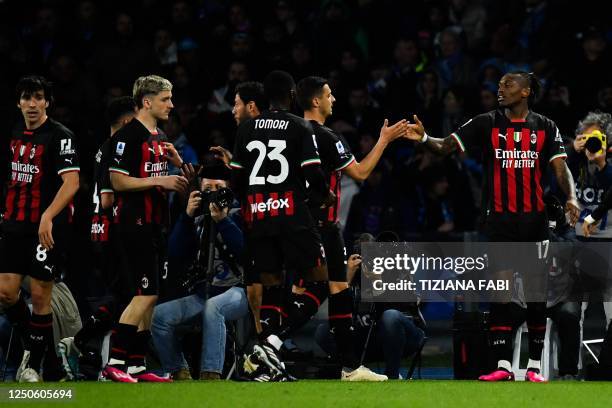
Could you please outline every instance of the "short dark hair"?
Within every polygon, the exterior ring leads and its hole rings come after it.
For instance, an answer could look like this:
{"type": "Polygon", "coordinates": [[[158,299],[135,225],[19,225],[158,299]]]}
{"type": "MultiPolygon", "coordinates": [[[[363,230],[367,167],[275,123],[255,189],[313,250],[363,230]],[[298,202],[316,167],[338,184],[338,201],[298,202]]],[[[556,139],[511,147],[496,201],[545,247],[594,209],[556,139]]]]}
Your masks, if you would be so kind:
{"type": "Polygon", "coordinates": [[[300,107],[304,110],[308,110],[312,108],[312,101],[314,97],[318,97],[322,94],[323,88],[328,82],[326,79],[318,76],[309,76],[299,81],[297,85],[297,101],[300,107]]]}
{"type": "Polygon", "coordinates": [[[241,83],[236,86],[235,93],[237,93],[245,104],[247,104],[251,101],[255,103],[256,107],[261,111],[267,108],[267,102],[264,90],[264,85],[260,82],[250,81],[246,81],[241,83]]]}
{"type": "Polygon", "coordinates": [[[18,102],[23,95],[25,98],[29,98],[35,93],[42,90],[45,98],[51,105],[53,101],[53,96],[52,83],[45,78],[41,76],[33,75],[21,77],[16,86],[16,97],[18,102]]]}
{"type": "Polygon", "coordinates": [[[532,107],[537,100],[540,94],[542,87],[541,83],[537,77],[533,72],[519,71],[515,71],[507,73],[510,75],[520,76],[527,84],[531,88],[531,92],[528,98],[528,106],[532,107]]]}
{"type": "Polygon", "coordinates": [[[292,76],[287,71],[276,70],[269,73],[264,80],[264,91],[266,97],[270,103],[283,103],[291,100],[291,94],[295,87],[295,82],[292,76]]]}
{"type": "Polygon", "coordinates": [[[110,125],[116,125],[123,116],[131,113],[135,113],[136,104],[132,96],[120,96],[112,99],[108,104],[106,111],[106,117],[110,125]]]}

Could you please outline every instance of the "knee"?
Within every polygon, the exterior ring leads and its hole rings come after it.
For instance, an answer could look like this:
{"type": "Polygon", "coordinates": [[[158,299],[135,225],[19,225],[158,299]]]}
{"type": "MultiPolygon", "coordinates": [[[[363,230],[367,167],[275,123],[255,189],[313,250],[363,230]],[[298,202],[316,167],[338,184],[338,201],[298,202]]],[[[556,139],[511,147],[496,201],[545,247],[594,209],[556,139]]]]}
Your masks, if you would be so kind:
{"type": "Polygon", "coordinates": [[[393,309],[389,309],[389,310],[384,311],[381,317],[381,322],[384,328],[388,329],[392,327],[397,324],[402,315],[398,310],[393,309]]]}
{"type": "Polygon", "coordinates": [[[222,306],[221,303],[217,297],[217,296],[214,297],[209,299],[205,302],[204,307],[204,315],[207,316],[216,316],[221,315],[221,310],[222,306]]]}
{"type": "Polygon", "coordinates": [[[329,290],[331,295],[336,294],[346,289],[348,289],[349,286],[347,282],[346,282],[329,281],[329,290]]]}
{"type": "Polygon", "coordinates": [[[19,296],[19,292],[17,291],[12,291],[2,288],[4,289],[0,289],[0,304],[5,307],[8,307],[14,305],[18,300],[19,296]]]}
{"type": "Polygon", "coordinates": [[[42,286],[36,287],[32,286],[31,293],[31,297],[32,305],[34,310],[38,310],[46,308],[50,306],[51,302],[51,296],[52,286],[42,286]]]}

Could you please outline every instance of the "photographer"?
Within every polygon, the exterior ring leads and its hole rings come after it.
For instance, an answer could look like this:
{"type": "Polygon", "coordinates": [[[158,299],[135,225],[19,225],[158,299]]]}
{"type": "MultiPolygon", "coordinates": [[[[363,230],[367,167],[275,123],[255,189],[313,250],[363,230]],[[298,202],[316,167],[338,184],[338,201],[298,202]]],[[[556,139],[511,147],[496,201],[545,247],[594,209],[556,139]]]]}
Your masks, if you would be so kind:
{"type": "Polygon", "coordinates": [[[598,241],[608,241],[612,239],[612,229],[608,224],[608,212],[603,218],[601,223],[589,233],[585,234],[582,225],[584,221],[602,201],[604,194],[612,185],[612,167],[608,163],[607,156],[608,144],[606,135],[612,134],[612,115],[600,112],[590,112],[578,125],[576,131],[576,137],[573,143],[573,149],[568,149],[568,165],[573,174],[576,181],[577,197],[581,206],[580,218],[576,224],[576,234],[581,240],[598,241]]]}
{"type": "MultiPolygon", "coordinates": [[[[353,326],[356,331],[358,343],[355,347],[358,351],[366,348],[365,360],[374,361],[384,359],[385,363],[385,375],[390,379],[398,379],[401,361],[405,357],[413,355],[421,350],[425,341],[425,324],[418,307],[413,303],[377,303],[373,308],[368,304],[366,310],[362,309],[365,304],[359,303],[361,256],[361,243],[373,239],[370,234],[362,234],[355,245],[354,253],[349,256],[347,264],[347,279],[349,284],[353,285],[354,301],[357,305],[355,309],[353,326]],[[367,339],[370,328],[374,324],[369,341],[367,339]]],[[[326,352],[333,355],[337,354],[336,345],[330,332],[330,327],[328,323],[322,323],[316,328],[315,339],[318,345],[326,352]]],[[[378,241],[386,241],[379,236],[378,241]]]]}
{"type": "Polygon", "coordinates": [[[170,236],[169,243],[169,274],[175,280],[180,273],[184,286],[192,287],[193,294],[158,305],[155,309],[153,317],[152,334],[164,371],[172,373],[175,379],[191,379],[187,363],[181,351],[181,332],[202,324],[202,353],[199,379],[219,379],[224,364],[226,335],[225,320],[238,320],[249,313],[246,294],[241,282],[242,270],[237,261],[243,250],[244,243],[239,210],[234,204],[231,192],[227,187],[229,172],[223,163],[216,162],[204,167],[201,172],[200,191],[194,191],[190,194],[186,210],[179,218],[170,236]],[[211,227],[215,232],[214,257],[209,260],[210,234],[211,227]],[[207,267],[212,260],[212,268],[207,267]]]}
{"type": "MultiPolygon", "coordinates": [[[[610,220],[612,206],[605,204],[607,193],[612,187],[612,167],[609,163],[607,153],[609,149],[609,135],[612,135],[612,114],[599,112],[590,112],[578,125],[576,132],[577,136],[573,143],[574,148],[568,158],[568,162],[577,182],[577,196],[581,206],[581,212],[579,220],[576,225],[576,234],[579,240],[591,242],[612,242],[612,227],[610,220]]],[[[607,326],[612,318],[612,303],[604,302],[607,326]]],[[[605,292],[604,297],[609,299],[609,292],[605,292]]]]}

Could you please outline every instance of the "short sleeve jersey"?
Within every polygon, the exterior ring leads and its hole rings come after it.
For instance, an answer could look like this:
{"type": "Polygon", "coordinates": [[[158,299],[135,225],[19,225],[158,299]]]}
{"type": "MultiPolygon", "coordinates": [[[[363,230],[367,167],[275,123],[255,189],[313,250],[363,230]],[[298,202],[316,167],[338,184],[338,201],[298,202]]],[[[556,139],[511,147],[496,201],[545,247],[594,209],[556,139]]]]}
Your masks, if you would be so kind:
{"type": "Polygon", "coordinates": [[[543,182],[548,163],[558,158],[567,158],[562,138],[554,122],[542,115],[530,111],[524,120],[509,120],[501,110],[496,110],[475,117],[464,124],[452,134],[462,150],[468,152],[478,146],[482,152],[484,165],[486,169],[483,196],[483,207],[490,213],[544,213],[545,207],[543,196],[543,182]]]}
{"type": "MultiPolygon", "coordinates": [[[[156,177],[168,175],[168,163],[164,157],[163,142],[167,141],[166,136],[159,130],[151,133],[139,120],[134,119],[118,131],[113,137],[112,150],[112,160],[109,166],[109,173],[117,173],[138,178],[156,177]]],[[[166,194],[163,189],[156,187],[147,190],[135,192],[117,192],[115,196],[115,214],[113,222],[125,225],[134,225],[153,224],[162,225],[168,222],[168,210],[166,194]]]]}
{"type": "Polygon", "coordinates": [[[110,163],[113,159],[112,149],[114,140],[109,138],[102,145],[97,152],[95,158],[94,173],[93,211],[91,233],[92,241],[108,241],[110,224],[112,217],[112,209],[102,209],[102,196],[105,194],[112,194],[113,190],[111,185],[109,169],[110,163]]]}
{"type": "MultiPolygon", "coordinates": [[[[18,124],[13,131],[9,148],[9,167],[4,217],[5,221],[5,228],[32,232],[37,230],[41,215],[51,203],[63,183],[62,175],[67,173],[80,171],[74,135],[70,130],[55,120],[48,118],[41,126],[33,130],[28,130],[23,123],[18,124]]],[[[71,206],[67,206],[63,211],[54,218],[54,225],[68,222],[71,217],[71,206]]]]}
{"type": "Polygon", "coordinates": [[[256,118],[242,123],[238,129],[231,167],[237,171],[244,171],[247,179],[245,217],[253,235],[277,235],[288,228],[297,230],[312,227],[314,222],[306,204],[307,194],[306,182],[302,170],[304,166],[321,165],[312,128],[308,122],[301,118],[285,111],[266,111],[256,118]]]}
{"type": "Polygon", "coordinates": [[[317,221],[333,223],[337,222],[339,216],[338,212],[341,194],[341,183],[342,171],[354,162],[355,158],[350,149],[349,145],[343,137],[329,128],[314,121],[310,121],[315,134],[322,165],[327,178],[327,182],[331,191],[336,195],[336,201],[332,205],[324,209],[317,209],[314,214],[317,221]]]}

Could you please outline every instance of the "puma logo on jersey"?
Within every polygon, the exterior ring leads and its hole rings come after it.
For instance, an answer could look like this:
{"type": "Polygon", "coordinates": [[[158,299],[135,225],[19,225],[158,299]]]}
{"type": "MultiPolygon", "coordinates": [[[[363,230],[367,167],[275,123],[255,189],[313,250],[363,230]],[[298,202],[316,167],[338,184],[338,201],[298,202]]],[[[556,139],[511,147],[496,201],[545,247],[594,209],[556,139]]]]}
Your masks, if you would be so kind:
{"type": "Polygon", "coordinates": [[[265,319],[260,319],[260,323],[263,325],[269,326],[270,325],[269,321],[270,319],[269,317],[265,319]]]}
{"type": "Polygon", "coordinates": [[[299,309],[306,304],[303,304],[305,303],[295,301],[293,302],[298,309],[299,309]]]}
{"type": "Polygon", "coordinates": [[[69,158],[71,159],[65,159],[65,162],[72,164],[73,160],[73,158],[69,158]]]}
{"type": "Polygon", "coordinates": [[[45,269],[49,271],[51,274],[53,271],[53,267],[51,266],[45,265],[44,268],[45,269]]]}

